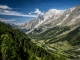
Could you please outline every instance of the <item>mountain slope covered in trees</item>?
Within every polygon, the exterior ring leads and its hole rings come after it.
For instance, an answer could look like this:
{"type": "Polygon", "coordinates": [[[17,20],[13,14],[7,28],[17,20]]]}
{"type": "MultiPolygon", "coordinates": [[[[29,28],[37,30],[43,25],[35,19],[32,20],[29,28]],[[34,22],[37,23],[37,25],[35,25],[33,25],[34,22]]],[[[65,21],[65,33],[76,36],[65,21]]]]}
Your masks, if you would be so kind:
{"type": "Polygon", "coordinates": [[[11,27],[12,26],[7,25],[4,23],[0,22],[0,60],[55,60],[54,57],[55,56],[49,53],[45,50],[43,48],[39,47],[35,44],[31,42],[31,39],[24,33],[16,29],[11,27]]]}

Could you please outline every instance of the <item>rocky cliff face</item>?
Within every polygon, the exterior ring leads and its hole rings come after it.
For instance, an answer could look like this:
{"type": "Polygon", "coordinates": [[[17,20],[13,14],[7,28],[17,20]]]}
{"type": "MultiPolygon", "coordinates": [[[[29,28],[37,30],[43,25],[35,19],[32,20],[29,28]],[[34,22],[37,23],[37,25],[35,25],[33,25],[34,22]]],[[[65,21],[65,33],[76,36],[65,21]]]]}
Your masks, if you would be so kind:
{"type": "Polygon", "coordinates": [[[44,14],[39,14],[37,18],[31,21],[30,21],[24,25],[24,27],[27,31],[28,29],[28,33],[29,32],[35,29],[36,28],[37,28],[41,25],[42,25],[43,22],[48,21],[46,23],[50,21],[49,19],[52,18],[52,19],[56,19],[60,17],[60,15],[62,15],[65,10],[61,10],[51,9],[49,11],[44,14]]]}
{"type": "Polygon", "coordinates": [[[41,32],[43,32],[49,29],[55,27],[55,26],[68,26],[67,24],[65,24],[65,21],[66,23],[70,22],[70,20],[67,20],[68,18],[71,18],[71,17],[69,17],[73,12],[76,9],[76,7],[65,10],[65,11],[61,12],[62,13],[57,15],[58,17],[54,18],[54,16],[56,16],[56,15],[54,15],[45,21],[38,27],[37,30],[41,30],[41,32]],[[69,21],[67,22],[67,21],[69,21]],[[59,16],[58,15],[59,15],[59,16]]]}
{"type": "Polygon", "coordinates": [[[47,30],[48,29],[52,28],[56,26],[69,26],[73,28],[75,26],[79,26],[80,24],[80,5],[76,6],[78,7],[74,7],[66,10],[64,10],[50,9],[49,11],[44,14],[39,14],[38,17],[35,18],[35,19],[28,22],[22,26],[26,31],[27,29],[27,33],[29,33],[35,30],[35,29],[40,30],[42,31],[40,32],[43,32],[47,30]]]}

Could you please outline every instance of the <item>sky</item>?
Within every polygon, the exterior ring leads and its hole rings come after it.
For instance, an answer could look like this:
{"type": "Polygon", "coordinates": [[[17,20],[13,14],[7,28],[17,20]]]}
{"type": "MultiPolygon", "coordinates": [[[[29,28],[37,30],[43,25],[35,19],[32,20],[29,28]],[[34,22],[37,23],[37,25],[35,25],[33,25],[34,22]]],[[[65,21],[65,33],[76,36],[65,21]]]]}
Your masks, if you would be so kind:
{"type": "Polygon", "coordinates": [[[45,13],[50,9],[54,9],[63,10],[68,9],[72,7],[74,7],[80,4],[80,0],[0,0],[0,21],[2,21],[10,23],[25,23],[30,21],[31,20],[35,19],[38,15],[38,14],[45,13]]]}

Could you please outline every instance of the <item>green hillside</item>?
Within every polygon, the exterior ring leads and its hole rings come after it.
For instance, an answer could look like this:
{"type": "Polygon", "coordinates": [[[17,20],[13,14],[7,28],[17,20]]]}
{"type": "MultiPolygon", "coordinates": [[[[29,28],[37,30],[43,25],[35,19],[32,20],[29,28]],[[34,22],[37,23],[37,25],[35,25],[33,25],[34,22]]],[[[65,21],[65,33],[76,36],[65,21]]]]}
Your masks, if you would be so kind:
{"type": "Polygon", "coordinates": [[[60,52],[66,54],[67,54],[70,59],[79,59],[80,58],[79,54],[80,56],[80,27],[77,28],[73,30],[71,30],[71,28],[67,26],[63,27],[57,27],[59,26],[52,28],[40,34],[35,34],[37,35],[28,34],[32,36],[34,40],[32,41],[39,44],[38,45],[42,46],[43,47],[48,51],[51,53],[60,52]]]}
{"type": "Polygon", "coordinates": [[[39,47],[34,43],[32,43],[30,38],[28,37],[30,36],[28,36],[24,33],[16,29],[11,27],[12,26],[7,25],[4,23],[0,22],[0,60],[55,60],[54,57],[55,56],[49,53],[45,50],[43,48],[39,47]]]}

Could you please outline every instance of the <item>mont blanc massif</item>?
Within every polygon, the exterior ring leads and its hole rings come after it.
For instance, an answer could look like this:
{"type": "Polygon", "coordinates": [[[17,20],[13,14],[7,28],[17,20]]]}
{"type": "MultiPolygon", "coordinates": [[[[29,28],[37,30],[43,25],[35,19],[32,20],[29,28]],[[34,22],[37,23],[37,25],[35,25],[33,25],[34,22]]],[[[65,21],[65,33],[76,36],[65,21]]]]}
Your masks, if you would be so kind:
{"type": "Polygon", "coordinates": [[[74,7],[64,10],[51,9],[47,12],[43,14],[39,14],[36,18],[22,25],[12,24],[7,24],[3,22],[0,22],[0,60],[80,60],[80,5],[79,5],[75,7],[74,7]]]}

